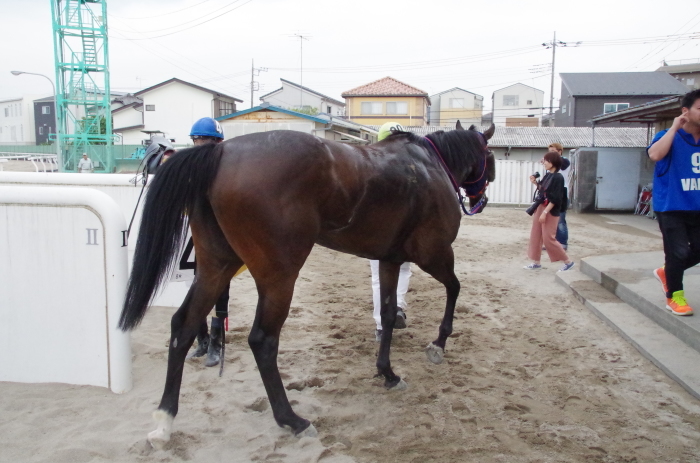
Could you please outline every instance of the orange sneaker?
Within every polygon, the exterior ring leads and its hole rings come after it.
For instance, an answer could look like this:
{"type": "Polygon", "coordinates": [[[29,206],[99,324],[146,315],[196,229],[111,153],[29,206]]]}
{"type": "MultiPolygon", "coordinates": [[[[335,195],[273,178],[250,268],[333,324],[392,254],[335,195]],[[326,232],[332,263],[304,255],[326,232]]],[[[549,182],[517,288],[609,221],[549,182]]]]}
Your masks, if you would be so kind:
{"type": "Polygon", "coordinates": [[[665,266],[660,267],[662,268],[658,268],[653,271],[653,273],[655,277],[662,285],[662,287],[664,294],[667,294],[668,292],[665,273],[665,266]]]}
{"type": "Polygon", "coordinates": [[[680,290],[673,293],[673,298],[667,299],[666,308],[676,315],[683,316],[693,315],[693,309],[688,305],[686,300],[684,296],[684,291],[680,290]]]}

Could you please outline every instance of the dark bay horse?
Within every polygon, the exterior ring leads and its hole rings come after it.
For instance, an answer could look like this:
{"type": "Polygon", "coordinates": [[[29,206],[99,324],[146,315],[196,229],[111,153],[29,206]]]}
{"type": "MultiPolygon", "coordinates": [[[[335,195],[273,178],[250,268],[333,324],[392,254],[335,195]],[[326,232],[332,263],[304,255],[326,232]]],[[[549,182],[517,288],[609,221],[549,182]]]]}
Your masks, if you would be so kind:
{"type": "Polygon", "coordinates": [[[441,362],[447,338],[452,332],[453,313],[461,285],[454,273],[454,257],[451,245],[457,235],[461,214],[454,186],[464,186],[470,192],[471,206],[481,199],[484,183],[495,178],[495,161],[486,144],[495,127],[482,134],[472,129],[463,130],[459,122],[455,131],[436,132],[424,138],[401,131],[378,143],[362,147],[338,143],[295,131],[273,131],[242,136],[220,143],[185,149],[175,154],[160,168],[148,190],[129,283],[119,326],[125,331],[136,327],[167,277],[183,244],[189,222],[197,258],[197,276],[185,299],[172,318],[166,383],[160,404],[154,415],[159,427],[148,435],[150,443],[159,448],[169,440],[173,421],[176,414],[185,359],[202,322],[236,271],[245,264],[254,278],[259,296],[255,318],[248,338],[277,423],[290,428],[296,434],[316,434],[311,423],[295,414],[288,401],[277,365],[279,335],[288,313],[296,279],[314,244],[366,258],[379,260],[382,336],[376,365],[388,388],[406,388],[406,384],[390,369],[390,346],[397,309],[396,292],[400,264],[410,260],[445,286],[448,298],[438,337],[425,349],[431,362],[441,362]]]}

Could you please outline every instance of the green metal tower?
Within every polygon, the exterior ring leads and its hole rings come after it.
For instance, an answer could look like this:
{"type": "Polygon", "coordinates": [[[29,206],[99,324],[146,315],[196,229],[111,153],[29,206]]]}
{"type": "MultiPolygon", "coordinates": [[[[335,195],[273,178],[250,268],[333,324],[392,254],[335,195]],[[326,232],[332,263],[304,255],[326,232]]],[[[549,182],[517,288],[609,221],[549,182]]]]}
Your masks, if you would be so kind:
{"type": "Polygon", "coordinates": [[[87,153],[95,165],[95,172],[113,172],[115,166],[112,150],[113,140],[110,104],[111,97],[110,90],[106,0],[51,0],[52,10],[56,83],[56,107],[58,123],[58,134],[62,148],[62,159],[58,159],[61,172],[77,172],[77,163],[83,153],[87,153]]]}

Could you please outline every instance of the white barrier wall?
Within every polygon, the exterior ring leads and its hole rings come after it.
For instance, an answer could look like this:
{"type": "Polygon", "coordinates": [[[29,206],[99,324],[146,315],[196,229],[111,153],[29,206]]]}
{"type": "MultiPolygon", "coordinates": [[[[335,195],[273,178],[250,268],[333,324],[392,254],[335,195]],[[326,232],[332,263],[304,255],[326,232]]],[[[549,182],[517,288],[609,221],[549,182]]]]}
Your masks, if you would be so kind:
{"type": "Polygon", "coordinates": [[[124,393],[132,388],[130,337],[117,328],[128,276],[127,250],[122,241],[122,231],[126,228],[123,214],[117,204],[104,193],[90,189],[60,187],[0,186],[0,324],[0,381],[27,382],[56,382],[109,387],[114,393],[124,393]]]}
{"type": "MultiPolygon", "coordinates": [[[[128,226],[143,186],[139,181],[136,186],[129,182],[136,176],[132,174],[87,174],[65,173],[0,172],[0,185],[30,185],[47,187],[51,186],[89,188],[103,192],[115,201],[123,214],[126,224],[124,231],[128,226]]],[[[159,295],[152,305],[171,307],[179,307],[188,291],[188,284],[184,282],[171,282],[159,295]]],[[[128,240],[128,260],[130,268],[138,234],[144,198],[142,197],[128,240]]]]}
{"type": "Polygon", "coordinates": [[[536,172],[543,176],[545,172],[543,165],[538,162],[526,161],[496,160],[496,180],[490,184],[486,193],[489,199],[489,204],[503,204],[528,205],[532,204],[532,200],[535,187],[529,180],[529,176],[536,172]]]}

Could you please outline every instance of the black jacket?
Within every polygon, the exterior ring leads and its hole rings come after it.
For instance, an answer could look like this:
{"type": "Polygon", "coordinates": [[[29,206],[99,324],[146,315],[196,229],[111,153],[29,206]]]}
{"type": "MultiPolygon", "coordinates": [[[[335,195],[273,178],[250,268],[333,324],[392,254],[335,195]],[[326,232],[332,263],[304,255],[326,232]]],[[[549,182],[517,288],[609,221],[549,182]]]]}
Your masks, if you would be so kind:
{"type": "Polygon", "coordinates": [[[544,192],[545,199],[554,204],[554,206],[550,212],[553,216],[558,217],[561,212],[565,212],[567,208],[568,202],[567,192],[565,186],[565,181],[563,175],[558,172],[554,173],[548,172],[542,179],[538,188],[540,192],[544,192]]]}

